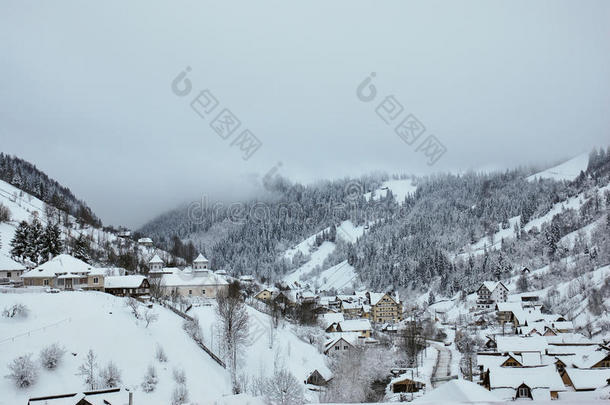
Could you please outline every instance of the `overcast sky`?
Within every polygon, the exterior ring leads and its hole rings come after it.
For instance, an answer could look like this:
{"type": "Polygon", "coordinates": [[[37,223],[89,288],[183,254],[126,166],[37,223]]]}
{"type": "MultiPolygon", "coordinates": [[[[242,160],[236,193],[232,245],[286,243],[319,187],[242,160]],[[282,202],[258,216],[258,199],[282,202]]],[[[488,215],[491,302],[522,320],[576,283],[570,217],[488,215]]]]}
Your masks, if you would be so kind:
{"type": "Polygon", "coordinates": [[[106,223],[137,226],[181,202],[205,193],[212,198],[238,198],[259,187],[259,179],[279,161],[281,174],[301,181],[361,174],[376,170],[422,174],[434,171],[503,168],[532,163],[547,163],[608,143],[610,126],[610,2],[606,1],[365,1],[281,1],[153,2],[149,1],[39,2],[0,0],[0,150],[27,159],[82,197],[106,223]],[[390,94],[404,106],[403,115],[413,114],[427,127],[423,137],[433,133],[448,150],[435,165],[429,167],[426,156],[401,140],[374,110],[390,94]],[[221,108],[230,108],[242,125],[225,141],[209,125],[221,108]],[[231,141],[248,128],[263,144],[248,161],[231,141]],[[200,118],[189,105],[206,88],[220,102],[210,117],[200,118]],[[171,83],[189,65],[192,93],[181,98],[172,92],[171,83]],[[373,71],[377,98],[365,103],[356,96],[356,88],[373,71]]]}

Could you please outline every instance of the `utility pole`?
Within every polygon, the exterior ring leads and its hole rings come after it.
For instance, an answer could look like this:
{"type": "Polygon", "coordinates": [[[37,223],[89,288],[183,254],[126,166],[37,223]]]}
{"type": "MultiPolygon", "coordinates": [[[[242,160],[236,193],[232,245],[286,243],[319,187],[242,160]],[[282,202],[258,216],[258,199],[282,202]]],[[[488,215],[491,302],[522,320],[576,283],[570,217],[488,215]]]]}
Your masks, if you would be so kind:
{"type": "Polygon", "coordinates": [[[469,355],[469,379],[472,383],[473,380],[472,367],[472,355],[469,355]]]}

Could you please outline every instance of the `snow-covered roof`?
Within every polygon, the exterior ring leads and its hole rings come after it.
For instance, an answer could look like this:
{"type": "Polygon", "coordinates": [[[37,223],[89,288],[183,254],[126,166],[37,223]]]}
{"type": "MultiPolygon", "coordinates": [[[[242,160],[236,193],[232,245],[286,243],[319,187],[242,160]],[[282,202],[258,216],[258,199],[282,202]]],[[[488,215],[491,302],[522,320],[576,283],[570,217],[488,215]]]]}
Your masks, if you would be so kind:
{"type": "Polygon", "coordinates": [[[139,288],[143,281],[144,281],[145,277],[141,275],[128,275],[126,276],[113,276],[105,277],[104,282],[104,288],[139,288]]]}
{"type": "Polygon", "coordinates": [[[339,322],[339,326],[340,330],[344,332],[357,331],[363,331],[372,330],[371,325],[369,319],[353,319],[351,320],[346,320],[339,322]]]}
{"type": "MultiPolygon", "coordinates": [[[[493,292],[498,286],[502,286],[502,288],[503,288],[508,291],[508,290],[501,281],[484,281],[483,283],[482,281],[482,286],[484,286],[491,292],[493,292]]],[[[481,288],[480,286],[479,289],[481,288]]]]}
{"type": "Polygon", "coordinates": [[[477,365],[481,367],[484,371],[490,368],[498,367],[502,365],[508,358],[508,356],[501,355],[485,354],[478,354],[476,359],[477,365]]]}
{"type": "Polygon", "coordinates": [[[323,365],[318,367],[314,370],[310,372],[307,378],[308,378],[316,371],[328,382],[331,378],[332,380],[333,375],[330,369],[323,365]]]}
{"type": "Polygon", "coordinates": [[[151,238],[145,237],[146,238],[142,238],[138,239],[138,243],[151,243],[153,242],[151,238]]]}
{"type": "Polygon", "coordinates": [[[565,387],[554,365],[552,365],[537,367],[495,367],[489,369],[489,380],[491,389],[502,388],[511,388],[515,389],[525,383],[530,389],[541,388],[547,388],[552,391],[564,391],[565,387]]]}
{"type": "Polygon", "coordinates": [[[0,254],[0,270],[6,271],[7,270],[11,271],[14,270],[23,270],[27,269],[21,264],[15,261],[6,255],[0,254]]]}
{"type": "Polygon", "coordinates": [[[200,253],[194,261],[193,259],[193,263],[205,263],[210,261],[204,256],[200,253]]]}
{"type": "Polygon", "coordinates": [[[371,305],[375,305],[387,294],[383,293],[379,293],[371,292],[372,293],[369,293],[370,299],[370,303],[371,305]]]}
{"type": "Polygon", "coordinates": [[[496,336],[497,351],[501,353],[516,352],[514,353],[531,352],[539,352],[544,353],[548,345],[546,339],[541,336],[536,335],[527,337],[517,336],[496,336]]]}
{"type": "Polygon", "coordinates": [[[72,273],[88,273],[92,270],[92,266],[81,260],[67,254],[61,254],[37,267],[27,272],[22,275],[23,278],[55,277],[58,274],[71,272],[72,273]]]}
{"type": "MultiPolygon", "coordinates": [[[[253,281],[254,279],[255,278],[251,275],[243,275],[239,277],[240,280],[245,281],[253,281]]],[[[216,274],[219,274],[217,271],[216,274]]],[[[227,272],[223,273],[226,274],[226,273],[227,272]]]]}
{"type": "Polygon", "coordinates": [[[565,368],[565,371],[572,382],[575,390],[596,389],[608,385],[608,381],[610,378],[610,369],[604,368],[581,369],[571,368],[565,368]]]}
{"type": "Polygon", "coordinates": [[[582,344],[589,344],[593,345],[596,343],[579,333],[574,333],[568,332],[570,333],[559,333],[556,335],[549,336],[545,336],[548,343],[552,345],[559,345],[582,344]]]}
{"type": "Polygon", "coordinates": [[[499,400],[496,396],[478,384],[465,380],[452,380],[441,385],[437,388],[416,399],[413,403],[431,403],[442,404],[448,402],[470,403],[479,402],[498,402],[499,400]]]}
{"type": "Polygon", "coordinates": [[[602,347],[597,347],[596,349],[589,352],[585,354],[578,356],[574,359],[573,365],[579,368],[589,368],[593,366],[603,360],[609,356],[610,352],[602,347]]]}
{"type": "Polygon", "coordinates": [[[149,261],[149,264],[155,264],[159,263],[163,264],[164,263],[162,259],[161,259],[156,253],[153,258],[149,261]]]}
{"type": "Polygon", "coordinates": [[[338,323],[344,321],[344,317],[343,313],[326,313],[322,315],[321,319],[324,329],[327,329],[330,325],[334,323],[338,323]]]}
{"type": "Polygon", "coordinates": [[[341,307],[347,310],[353,309],[357,309],[361,308],[361,304],[360,304],[357,302],[348,302],[344,301],[341,303],[341,307]]]}
{"type": "Polygon", "coordinates": [[[163,274],[161,278],[161,285],[167,287],[192,286],[221,285],[228,285],[228,282],[222,277],[211,272],[199,275],[189,274],[179,270],[169,274],[163,274]]]}
{"type": "Polygon", "coordinates": [[[542,354],[539,352],[523,352],[517,359],[522,365],[526,367],[533,366],[538,366],[542,365],[542,354]]]}

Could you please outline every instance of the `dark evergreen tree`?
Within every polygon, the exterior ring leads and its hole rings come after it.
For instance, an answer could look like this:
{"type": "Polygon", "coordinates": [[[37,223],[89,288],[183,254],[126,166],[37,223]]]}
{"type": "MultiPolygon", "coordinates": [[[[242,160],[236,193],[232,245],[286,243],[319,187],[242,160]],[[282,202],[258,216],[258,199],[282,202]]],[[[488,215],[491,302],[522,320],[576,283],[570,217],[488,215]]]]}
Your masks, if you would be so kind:
{"type": "Polygon", "coordinates": [[[63,250],[63,243],[61,239],[61,232],[59,228],[56,224],[48,224],[46,227],[42,236],[42,247],[41,252],[42,260],[46,261],[57,255],[61,254],[63,250]]]}
{"type": "Polygon", "coordinates": [[[81,233],[78,238],[74,240],[72,251],[72,256],[88,263],[91,261],[90,255],[91,253],[89,239],[81,233]]]}
{"type": "Polygon", "coordinates": [[[15,232],[14,236],[10,243],[11,249],[11,255],[15,258],[21,260],[25,258],[26,253],[29,228],[29,224],[25,221],[21,221],[15,232]]]}

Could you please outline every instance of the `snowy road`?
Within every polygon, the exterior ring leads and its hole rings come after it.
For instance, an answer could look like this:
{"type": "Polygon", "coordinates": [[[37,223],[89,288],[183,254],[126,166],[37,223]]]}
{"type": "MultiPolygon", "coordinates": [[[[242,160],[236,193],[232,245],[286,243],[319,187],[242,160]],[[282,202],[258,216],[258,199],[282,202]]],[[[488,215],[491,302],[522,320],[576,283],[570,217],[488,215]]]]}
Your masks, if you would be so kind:
{"type": "Polygon", "coordinates": [[[451,351],[444,346],[439,344],[435,344],[433,345],[438,351],[437,361],[431,381],[434,388],[447,381],[451,378],[451,351]]]}

